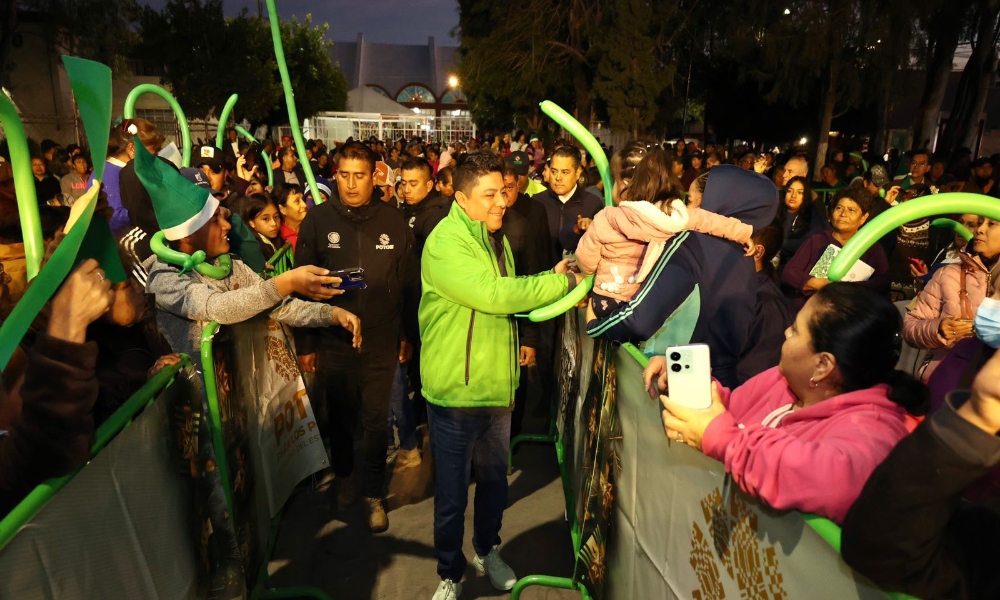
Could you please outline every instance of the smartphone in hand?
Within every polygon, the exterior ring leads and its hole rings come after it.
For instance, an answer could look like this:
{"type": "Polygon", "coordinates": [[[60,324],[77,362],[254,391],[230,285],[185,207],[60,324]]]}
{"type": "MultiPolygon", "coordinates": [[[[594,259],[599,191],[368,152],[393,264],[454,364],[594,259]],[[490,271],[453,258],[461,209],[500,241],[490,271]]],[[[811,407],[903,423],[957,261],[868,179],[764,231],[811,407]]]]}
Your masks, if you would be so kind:
{"type": "Polygon", "coordinates": [[[331,284],[324,286],[332,289],[353,290],[362,290],[367,289],[364,272],[363,268],[358,267],[356,268],[344,269],[332,271],[328,276],[341,278],[342,282],[338,287],[331,284]]]}
{"type": "Polygon", "coordinates": [[[708,409],[712,403],[712,384],[709,346],[702,344],[669,347],[666,352],[668,389],[670,390],[669,397],[674,402],[693,409],[708,409]]]}

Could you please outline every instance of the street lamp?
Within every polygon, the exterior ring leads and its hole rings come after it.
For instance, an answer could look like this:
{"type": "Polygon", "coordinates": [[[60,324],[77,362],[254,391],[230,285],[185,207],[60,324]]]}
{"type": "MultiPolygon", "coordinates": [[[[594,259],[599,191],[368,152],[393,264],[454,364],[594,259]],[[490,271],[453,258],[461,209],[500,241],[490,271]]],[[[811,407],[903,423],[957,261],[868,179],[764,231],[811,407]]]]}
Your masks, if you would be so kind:
{"type": "Polygon", "coordinates": [[[451,75],[448,79],[448,83],[449,87],[454,88],[458,86],[459,85],[459,81],[457,77],[453,75],[451,75]]]}

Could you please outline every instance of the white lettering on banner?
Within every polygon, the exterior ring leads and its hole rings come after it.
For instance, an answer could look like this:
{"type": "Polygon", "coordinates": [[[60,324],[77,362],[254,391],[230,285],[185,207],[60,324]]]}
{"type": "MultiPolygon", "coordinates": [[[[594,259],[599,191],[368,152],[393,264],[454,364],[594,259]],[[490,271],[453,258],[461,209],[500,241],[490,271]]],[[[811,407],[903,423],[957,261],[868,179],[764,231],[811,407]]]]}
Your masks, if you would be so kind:
{"type": "Polygon", "coordinates": [[[330,232],[327,237],[329,243],[328,248],[335,249],[340,249],[340,243],[341,238],[339,232],[330,232]]]}
{"type": "Polygon", "coordinates": [[[388,235],[383,233],[379,238],[379,244],[375,245],[377,250],[390,250],[394,249],[394,245],[390,243],[390,239],[388,235]]]}

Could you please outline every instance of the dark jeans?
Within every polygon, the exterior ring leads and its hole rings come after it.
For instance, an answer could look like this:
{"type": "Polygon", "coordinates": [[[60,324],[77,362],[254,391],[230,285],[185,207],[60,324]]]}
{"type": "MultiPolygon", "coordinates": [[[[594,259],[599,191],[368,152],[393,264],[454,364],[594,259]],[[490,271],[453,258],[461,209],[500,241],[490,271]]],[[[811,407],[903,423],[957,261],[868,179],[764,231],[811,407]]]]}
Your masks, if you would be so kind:
{"type": "Polygon", "coordinates": [[[430,438],[436,473],[434,511],[434,542],[438,560],[437,572],[442,579],[461,581],[467,562],[462,550],[471,465],[475,465],[476,487],[474,506],[474,527],[473,544],[476,554],[485,557],[500,540],[499,533],[507,500],[507,454],[509,446],[511,412],[479,409],[460,409],[446,408],[427,403],[430,438]]]}
{"type": "Polygon", "coordinates": [[[416,422],[412,402],[409,397],[409,388],[407,382],[407,364],[401,362],[397,367],[396,373],[393,379],[390,398],[389,413],[387,428],[388,442],[393,442],[393,425],[397,426],[400,442],[399,447],[404,450],[411,450],[417,448],[416,429],[416,422]]]}
{"type": "Polygon", "coordinates": [[[330,438],[333,469],[338,478],[352,475],[355,466],[354,437],[358,417],[360,412],[363,431],[363,463],[362,492],[364,496],[381,498],[383,494],[388,440],[386,423],[388,419],[390,392],[398,364],[398,350],[392,345],[367,345],[360,351],[349,347],[341,348],[322,347],[317,355],[317,385],[325,391],[328,419],[321,427],[325,426],[330,438]]]}

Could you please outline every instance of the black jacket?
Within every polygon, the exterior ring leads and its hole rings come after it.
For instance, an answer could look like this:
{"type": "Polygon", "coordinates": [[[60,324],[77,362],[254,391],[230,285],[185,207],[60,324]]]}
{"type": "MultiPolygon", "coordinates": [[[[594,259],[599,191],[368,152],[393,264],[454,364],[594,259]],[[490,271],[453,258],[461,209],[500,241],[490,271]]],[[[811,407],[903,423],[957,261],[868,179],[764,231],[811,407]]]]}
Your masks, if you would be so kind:
{"type": "MultiPolygon", "coordinates": [[[[11,422],[7,435],[0,437],[0,517],[4,516],[36,486],[48,478],[65,474],[86,461],[89,456],[91,438],[94,431],[94,406],[98,393],[98,380],[94,373],[98,347],[94,343],[76,344],[40,334],[36,343],[28,352],[23,382],[13,393],[20,395],[22,410],[11,422]]],[[[7,398],[3,401],[17,402],[16,398],[7,398]]]]}
{"type": "Polygon", "coordinates": [[[41,180],[35,179],[36,199],[39,204],[45,204],[54,198],[58,197],[61,193],[60,181],[51,175],[47,174],[41,180]]]}
{"type": "MultiPolygon", "coordinates": [[[[415,323],[410,322],[410,315],[416,315],[416,306],[419,302],[419,269],[415,260],[413,234],[398,210],[382,202],[374,201],[357,208],[348,207],[335,197],[309,211],[301,225],[295,255],[295,266],[314,265],[333,270],[361,267],[365,272],[367,290],[351,290],[332,299],[331,304],[352,312],[361,319],[365,346],[395,344],[403,338],[414,339],[417,329],[415,323]],[[403,337],[401,328],[405,324],[407,335],[403,337]]],[[[318,330],[301,330],[296,333],[299,354],[309,354],[315,352],[321,339],[323,346],[341,349],[350,348],[351,334],[338,326],[318,330]]]]}
{"type": "MultiPolygon", "coordinates": [[[[514,273],[519,276],[536,274],[542,271],[538,266],[537,248],[532,237],[528,220],[515,210],[507,209],[504,214],[501,232],[507,239],[510,246],[514,261],[514,273]]],[[[517,319],[520,345],[538,349],[539,333],[537,325],[526,319],[517,319]]]]}
{"type": "Polygon", "coordinates": [[[574,253],[582,233],[573,232],[578,217],[593,218],[604,205],[602,200],[585,191],[583,187],[577,185],[573,194],[564,205],[550,188],[536,195],[533,198],[545,208],[547,215],[550,235],[552,239],[551,250],[552,265],[561,260],[563,251],[574,253]]]}
{"type": "Polygon", "coordinates": [[[532,198],[522,193],[518,197],[514,205],[507,212],[513,210],[526,219],[528,226],[528,235],[530,242],[533,246],[533,254],[535,258],[537,270],[525,270],[519,264],[517,274],[522,275],[532,275],[552,268],[555,263],[550,264],[552,241],[548,226],[548,220],[545,208],[538,202],[532,198]]]}
{"type": "Polygon", "coordinates": [[[790,304],[771,278],[767,270],[756,273],[757,290],[755,312],[745,346],[737,368],[738,383],[741,385],[751,378],[775,366],[780,362],[781,350],[785,337],[785,331],[793,322],[790,304]]]}
{"type": "Polygon", "coordinates": [[[402,204],[400,209],[413,233],[415,240],[415,247],[418,261],[427,238],[436,225],[446,217],[451,207],[451,199],[443,197],[437,191],[433,191],[426,198],[416,205],[402,204]]]}
{"type": "Polygon", "coordinates": [[[847,563],[887,591],[901,591],[923,599],[983,600],[1000,598],[1000,499],[994,498],[980,504],[967,505],[960,499],[967,486],[1000,464],[1000,439],[964,420],[953,410],[969,396],[968,392],[953,392],[944,407],[927,419],[910,435],[902,440],[869,478],[860,496],[846,516],[842,530],[842,556],[847,563]]]}

